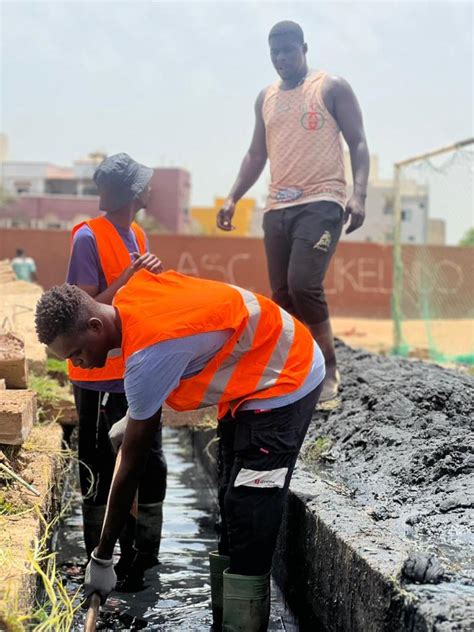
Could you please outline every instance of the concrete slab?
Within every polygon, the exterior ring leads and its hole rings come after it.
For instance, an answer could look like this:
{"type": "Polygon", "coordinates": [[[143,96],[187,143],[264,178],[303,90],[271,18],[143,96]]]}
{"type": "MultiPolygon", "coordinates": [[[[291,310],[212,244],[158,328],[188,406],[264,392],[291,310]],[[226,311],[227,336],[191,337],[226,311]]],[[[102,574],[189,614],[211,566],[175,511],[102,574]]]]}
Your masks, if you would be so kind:
{"type": "Polygon", "coordinates": [[[0,390],[0,444],[17,445],[21,445],[28,437],[32,429],[34,421],[36,420],[36,397],[34,391],[24,390],[12,390],[0,390]]]}
{"type": "Polygon", "coordinates": [[[6,387],[14,389],[27,388],[27,366],[25,352],[24,343],[21,337],[10,332],[0,333],[0,378],[4,380],[6,387]]]}

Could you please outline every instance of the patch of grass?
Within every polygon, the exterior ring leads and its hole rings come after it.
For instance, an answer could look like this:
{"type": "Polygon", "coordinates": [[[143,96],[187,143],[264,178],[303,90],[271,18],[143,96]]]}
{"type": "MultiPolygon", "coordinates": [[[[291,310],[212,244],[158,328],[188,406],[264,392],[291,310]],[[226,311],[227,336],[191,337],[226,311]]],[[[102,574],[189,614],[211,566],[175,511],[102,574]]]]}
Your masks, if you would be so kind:
{"type": "Polygon", "coordinates": [[[61,373],[67,376],[67,365],[64,360],[60,360],[56,358],[47,358],[47,373],[61,373]]]}
{"type": "Polygon", "coordinates": [[[50,419],[50,412],[61,399],[62,395],[60,386],[56,380],[46,375],[37,375],[33,373],[29,374],[28,382],[29,388],[33,390],[37,394],[38,414],[38,418],[40,422],[43,422],[50,419]]]}
{"type": "Polygon", "coordinates": [[[32,509],[25,504],[20,504],[14,503],[8,500],[8,496],[5,492],[0,492],[0,517],[17,516],[29,511],[32,509]]]}
{"type": "Polygon", "coordinates": [[[317,461],[321,459],[326,454],[329,452],[332,446],[332,440],[328,437],[318,437],[316,440],[308,444],[305,448],[302,456],[304,460],[309,461],[317,461]]]}

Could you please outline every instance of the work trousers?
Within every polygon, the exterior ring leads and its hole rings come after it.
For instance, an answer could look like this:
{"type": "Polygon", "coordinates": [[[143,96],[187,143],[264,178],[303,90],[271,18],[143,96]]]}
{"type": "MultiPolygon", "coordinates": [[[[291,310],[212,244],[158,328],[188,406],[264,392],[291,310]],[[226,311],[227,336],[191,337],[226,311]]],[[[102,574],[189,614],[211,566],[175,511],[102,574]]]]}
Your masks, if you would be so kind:
{"type": "Polygon", "coordinates": [[[219,546],[219,554],[230,556],[230,573],[260,576],[270,571],[289,486],[296,461],[321,391],[321,385],[300,400],[284,407],[263,411],[249,411],[237,412],[233,418],[229,413],[220,420],[218,426],[219,448],[218,471],[218,494],[221,517],[221,530],[219,546]]]}
{"type": "Polygon", "coordinates": [[[284,309],[298,318],[309,326],[321,323],[328,319],[329,313],[323,286],[324,278],[340,237],[343,224],[343,209],[339,204],[329,201],[321,201],[280,209],[270,210],[265,213],[263,221],[264,239],[269,277],[273,300],[284,309]]]}
{"type": "MultiPolygon", "coordinates": [[[[106,506],[115,463],[115,455],[108,434],[112,425],[124,417],[128,407],[125,393],[107,393],[87,389],[74,385],[74,396],[79,419],[79,445],[78,454],[80,462],[80,484],[84,505],[106,506]]],[[[138,503],[144,504],[161,502],[165,499],[167,467],[162,448],[162,430],[160,425],[149,453],[145,467],[140,479],[138,490],[138,503]]]]}

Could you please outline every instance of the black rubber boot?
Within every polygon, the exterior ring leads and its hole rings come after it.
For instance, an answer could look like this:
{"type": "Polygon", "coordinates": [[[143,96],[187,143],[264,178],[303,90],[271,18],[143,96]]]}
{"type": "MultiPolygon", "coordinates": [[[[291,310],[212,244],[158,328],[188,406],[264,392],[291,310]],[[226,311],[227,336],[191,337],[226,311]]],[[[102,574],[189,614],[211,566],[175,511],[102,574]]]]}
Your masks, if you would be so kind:
{"type": "Polygon", "coordinates": [[[232,574],[226,570],[223,574],[224,584],[223,607],[223,632],[267,632],[270,612],[270,572],[262,576],[248,576],[232,574]]]}
{"type": "Polygon", "coordinates": [[[135,542],[133,559],[125,570],[118,585],[117,589],[123,592],[135,592],[145,589],[145,580],[144,575],[146,570],[153,567],[159,563],[158,558],[161,540],[163,506],[163,502],[150,504],[139,504],[135,532],[135,542]]]}
{"type": "Polygon", "coordinates": [[[136,554],[136,550],[134,546],[136,527],[136,520],[132,514],[129,514],[126,522],[119,536],[120,552],[120,558],[114,568],[118,581],[122,580],[126,577],[130,570],[134,561],[136,554]]]}
{"type": "Polygon", "coordinates": [[[211,601],[213,617],[213,630],[216,632],[222,630],[223,610],[223,574],[225,570],[227,570],[230,564],[230,556],[219,555],[218,551],[209,552],[210,577],[211,593],[211,601]]]}
{"type": "Polygon", "coordinates": [[[88,559],[90,558],[92,552],[99,542],[105,515],[106,506],[104,505],[96,506],[94,505],[82,504],[84,542],[88,559]]]}

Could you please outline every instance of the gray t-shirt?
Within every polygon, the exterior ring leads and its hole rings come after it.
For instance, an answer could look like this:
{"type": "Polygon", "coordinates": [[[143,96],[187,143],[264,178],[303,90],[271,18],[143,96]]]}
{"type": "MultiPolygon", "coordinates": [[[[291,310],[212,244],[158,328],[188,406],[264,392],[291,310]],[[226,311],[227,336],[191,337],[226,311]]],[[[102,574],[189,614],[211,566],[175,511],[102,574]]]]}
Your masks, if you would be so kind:
{"type": "MultiPolygon", "coordinates": [[[[145,348],[131,355],[126,362],[125,383],[125,390],[129,406],[130,417],[137,420],[148,419],[154,415],[169,395],[178,385],[181,379],[190,377],[200,372],[222,347],[232,334],[232,329],[201,334],[160,342],[145,348]]],[[[319,348],[315,343],[312,367],[304,383],[300,388],[285,396],[245,401],[240,410],[266,409],[282,407],[301,399],[321,383],[325,375],[324,359],[319,348]]]]}

